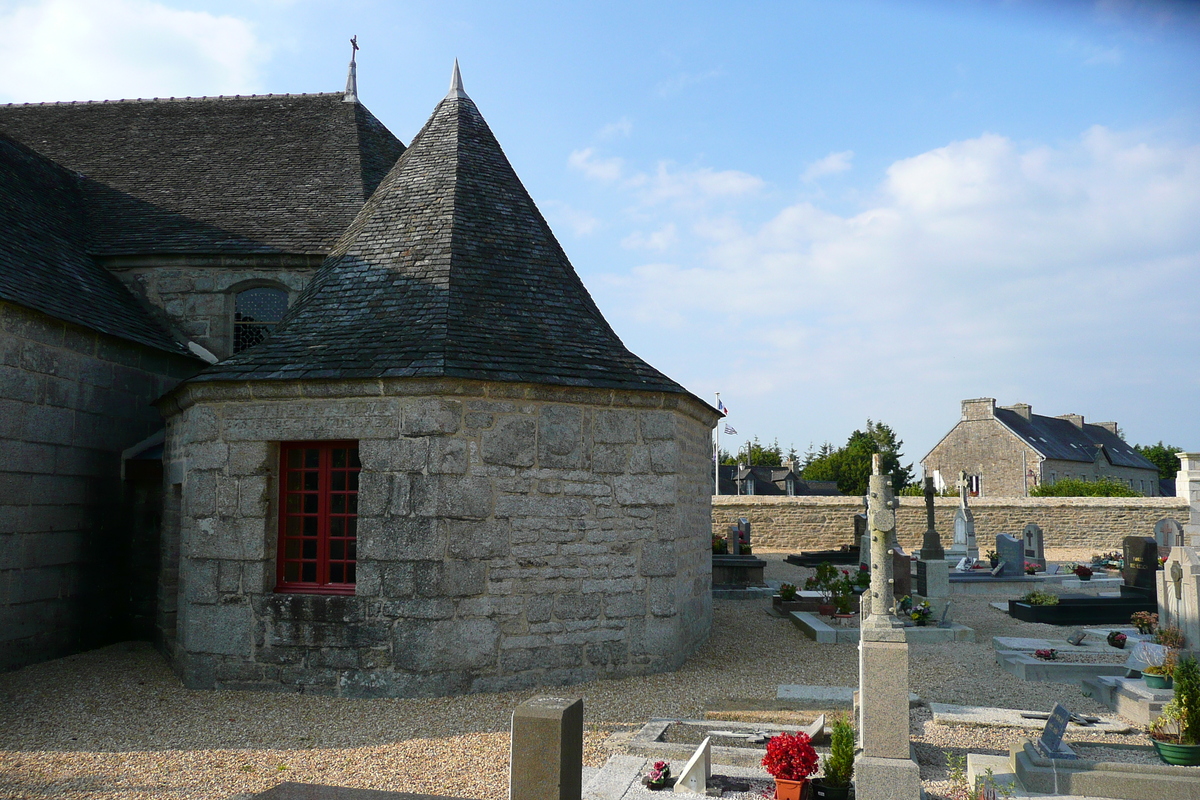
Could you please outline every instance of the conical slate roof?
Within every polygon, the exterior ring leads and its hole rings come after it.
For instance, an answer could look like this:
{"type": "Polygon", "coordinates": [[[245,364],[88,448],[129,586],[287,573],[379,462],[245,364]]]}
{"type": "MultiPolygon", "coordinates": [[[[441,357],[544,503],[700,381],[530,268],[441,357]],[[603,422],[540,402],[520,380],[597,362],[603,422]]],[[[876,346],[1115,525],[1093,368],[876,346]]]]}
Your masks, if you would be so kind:
{"type": "Polygon", "coordinates": [[[451,90],[351,224],[284,321],[265,342],[206,370],[192,380],[324,379],[402,377],[449,377],[576,386],[679,392],[686,390],[628,351],[601,315],[471,99],[462,90],[456,69],[451,90]]]}

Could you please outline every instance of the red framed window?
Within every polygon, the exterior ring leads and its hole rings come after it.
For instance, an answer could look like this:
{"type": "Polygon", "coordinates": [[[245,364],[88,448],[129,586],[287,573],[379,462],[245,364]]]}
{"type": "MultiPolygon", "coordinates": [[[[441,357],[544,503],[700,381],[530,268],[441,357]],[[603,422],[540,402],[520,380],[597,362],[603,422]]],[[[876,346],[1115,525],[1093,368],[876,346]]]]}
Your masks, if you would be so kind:
{"type": "Polygon", "coordinates": [[[280,516],[276,591],[330,594],[354,594],[356,563],[357,501],[360,467],[357,442],[294,442],[281,444],[280,516]]]}

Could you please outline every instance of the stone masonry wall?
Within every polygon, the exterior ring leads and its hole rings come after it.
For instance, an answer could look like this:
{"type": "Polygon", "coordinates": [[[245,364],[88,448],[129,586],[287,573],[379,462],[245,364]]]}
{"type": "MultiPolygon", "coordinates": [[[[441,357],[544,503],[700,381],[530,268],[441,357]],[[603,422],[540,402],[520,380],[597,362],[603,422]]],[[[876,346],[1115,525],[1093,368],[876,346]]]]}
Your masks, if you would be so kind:
{"type": "Polygon", "coordinates": [[[0,669],[12,668],[86,649],[121,635],[122,604],[129,594],[126,570],[131,560],[121,557],[130,537],[119,521],[120,453],[163,427],[161,419],[151,402],[193,371],[200,363],[97,333],[15,305],[0,302],[0,669]]]}
{"type": "MultiPolygon", "coordinates": [[[[973,498],[969,503],[975,519],[977,539],[982,552],[992,548],[997,533],[1020,534],[1026,524],[1033,522],[1043,528],[1047,548],[1079,548],[1097,551],[1120,550],[1125,535],[1152,535],[1156,521],[1169,517],[1186,523],[1188,512],[1186,498],[1087,498],[973,498]]],[[[753,497],[721,496],[712,498],[713,533],[722,535],[739,516],[751,519],[753,546],[795,552],[835,548],[850,543],[853,537],[853,515],[862,511],[861,497],[753,497]]],[[[919,548],[927,524],[923,497],[902,496],[897,511],[897,533],[900,544],[908,553],[919,548]]],[[[953,537],[953,515],[959,503],[958,498],[935,498],[935,521],[944,545],[949,545],[953,537]]]]}
{"type": "MultiPolygon", "coordinates": [[[[1025,496],[1024,469],[1031,468],[1037,469],[1041,458],[1037,452],[1019,439],[996,419],[995,418],[962,420],[939,442],[922,462],[926,474],[931,476],[938,470],[949,489],[954,489],[961,469],[972,475],[982,475],[982,496],[1003,497],[1025,496]]],[[[1029,481],[1029,489],[1036,485],[1034,481],[1029,481]]]]}
{"type": "Polygon", "coordinates": [[[401,380],[306,384],[191,385],[181,390],[168,426],[166,480],[182,482],[178,568],[180,591],[174,662],[187,686],[298,690],[352,696],[436,695],[580,681],[603,675],[630,675],[675,668],[706,639],[711,624],[710,493],[710,431],[716,414],[689,396],[455,381],[401,380]],[[357,439],[361,461],[356,595],[274,594],[279,441],[357,439]]]}
{"type": "Polygon", "coordinates": [[[222,359],[231,356],[235,293],[258,286],[267,286],[288,290],[290,304],[294,301],[320,265],[322,256],[239,255],[241,256],[127,257],[105,259],[105,266],[129,288],[165,314],[170,323],[186,336],[222,359]]]}

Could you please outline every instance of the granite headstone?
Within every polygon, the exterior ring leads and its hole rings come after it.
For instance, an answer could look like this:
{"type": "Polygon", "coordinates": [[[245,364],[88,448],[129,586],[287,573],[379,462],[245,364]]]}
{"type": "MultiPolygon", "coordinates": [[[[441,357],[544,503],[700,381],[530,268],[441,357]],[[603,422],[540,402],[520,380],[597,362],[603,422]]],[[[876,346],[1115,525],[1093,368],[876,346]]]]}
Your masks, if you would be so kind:
{"type": "Polygon", "coordinates": [[[1037,742],[1037,746],[1043,756],[1052,759],[1075,759],[1079,757],[1062,741],[1065,731],[1070,720],[1070,713],[1061,703],[1056,703],[1048,717],[1046,725],[1037,742]]]}
{"type": "Polygon", "coordinates": [[[1156,576],[1158,565],[1157,541],[1151,537],[1128,536],[1123,540],[1124,564],[1122,574],[1124,586],[1156,592],[1156,576]]]}
{"type": "Polygon", "coordinates": [[[1046,560],[1044,550],[1044,535],[1040,527],[1033,522],[1025,526],[1023,533],[1023,558],[1025,562],[1036,564],[1039,571],[1046,571],[1046,560]]]}
{"type": "Polygon", "coordinates": [[[1009,534],[997,534],[996,539],[996,551],[1001,563],[999,577],[1020,577],[1023,573],[1023,566],[1022,561],[1024,549],[1022,540],[1009,534]]]}

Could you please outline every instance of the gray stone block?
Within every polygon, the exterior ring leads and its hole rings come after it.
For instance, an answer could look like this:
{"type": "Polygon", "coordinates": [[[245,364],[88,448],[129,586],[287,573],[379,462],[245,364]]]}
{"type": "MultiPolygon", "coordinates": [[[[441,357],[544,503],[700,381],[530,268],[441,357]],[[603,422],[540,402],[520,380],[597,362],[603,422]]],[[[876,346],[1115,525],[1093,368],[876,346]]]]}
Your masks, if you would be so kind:
{"type": "Polygon", "coordinates": [[[509,800],[578,800],[582,794],[583,725],[583,699],[551,698],[535,698],[521,704],[513,713],[509,800]]]}
{"type": "MultiPolygon", "coordinates": [[[[911,758],[885,758],[866,756],[861,754],[855,759],[854,772],[855,800],[919,800],[922,796],[919,767],[911,758]]],[[[907,735],[907,723],[904,729],[907,735]]]]}
{"type": "Polygon", "coordinates": [[[492,464],[525,467],[534,465],[537,440],[535,420],[525,417],[511,417],[499,421],[492,430],[484,432],[481,438],[481,451],[483,462],[492,464]]]}
{"type": "Polygon", "coordinates": [[[596,411],[593,423],[593,441],[597,443],[620,444],[631,444],[637,442],[637,425],[636,412],[609,410],[596,411]]]}
{"type": "Polygon", "coordinates": [[[440,561],[445,555],[446,549],[445,538],[436,521],[427,517],[409,517],[405,518],[385,518],[360,521],[358,535],[359,558],[363,560],[403,561],[440,561]]]}
{"type": "Polygon", "coordinates": [[[677,574],[676,549],[673,543],[657,542],[647,542],[642,545],[639,569],[639,574],[648,577],[669,577],[677,574]]]}
{"type": "Polygon", "coordinates": [[[465,440],[443,437],[430,438],[430,450],[428,464],[428,469],[431,474],[466,474],[468,467],[468,459],[467,444],[465,440]]]}
{"type": "Polygon", "coordinates": [[[397,666],[406,670],[424,672],[455,670],[477,670],[496,664],[499,627],[495,621],[484,619],[461,620],[406,620],[397,623],[395,639],[395,658],[397,666]]]}
{"type": "Polygon", "coordinates": [[[460,402],[433,398],[423,398],[410,401],[403,411],[402,433],[411,436],[424,436],[438,434],[452,434],[458,431],[462,413],[462,406],[460,402]]]}
{"type": "Polygon", "coordinates": [[[905,760],[910,757],[908,687],[908,644],[904,642],[881,642],[867,640],[860,643],[860,709],[861,717],[860,734],[864,755],[891,760],[905,760]]]}
{"type": "Polygon", "coordinates": [[[208,653],[249,657],[251,653],[251,637],[252,615],[249,605],[189,605],[186,610],[183,641],[183,648],[191,653],[208,653]]]}
{"type": "Polygon", "coordinates": [[[619,476],[612,481],[617,502],[623,506],[654,505],[667,505],[676,503],[676,480],[674,475],[664,476],[644,475],[646,476],[619,476]]]}
{"type": "Polygon", "coordinates": [[[491,515],[492,507],[491,485],[487,479],[478,477],[434,476],[417,475],[412,477],[412,511],[420,516],[448,519],[484,519],[491,515]]]}
{"type": "Polygon", "coordinates": [[[596,619],[600,614],[602,605],[601,596],[597,594],[587,595],[569,594],[571,595],[560,595],[554,598],[554,617],[563,620],[596,619]]]}
{"type": "Polygon", "coordinates": [[[582,437],[583,425],[583,413],[581,408],[559,405],[545,405],[540,410],[538,421],[538,465],[543,468],[562,468],[573,469],[579,467],[582,461],[583,445],[582,437]]]}
{"type": "Polygon", "coordinates": [[[508,522],[504,520],[471,521],[463,520],[441,520],[439,524],[444,532],[449,554],[457,558],[469,558],[486,559],[507,556],[510,551],[510,527],[508,522]]]}
{"type": "Polygon", "coordinates": [[[608,445],[596,444],[592,452],[592,467],[595,472],[605,474],[623,473],[627,468],[631,449],[626,445],[608,445]]]}

